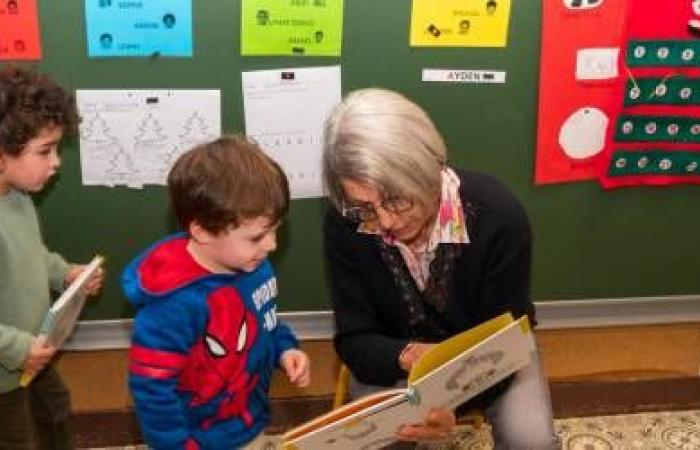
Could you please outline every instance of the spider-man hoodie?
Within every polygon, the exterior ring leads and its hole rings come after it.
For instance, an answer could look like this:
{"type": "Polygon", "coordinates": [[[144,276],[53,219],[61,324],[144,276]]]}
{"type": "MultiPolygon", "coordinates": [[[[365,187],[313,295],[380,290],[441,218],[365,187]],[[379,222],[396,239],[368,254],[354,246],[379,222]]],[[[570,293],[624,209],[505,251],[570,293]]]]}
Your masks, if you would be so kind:
{"type": "Polygon", "coordinates": [[[186,249],[187,237],[182,234],[167,237],[146,250],[127,266],[122,277],[123,291],[137,309],[130,352],[129,385],[142,431],[147,444],[157,450],[178,449],[233,449],[244,445],[261,432],[269,420],[268,388],[272,374],[283,352],[298,345],[289,327],[276,320],[276,280],[270,263],[266,259],[253,273],[213,274],[197,264],[186,249]]]}

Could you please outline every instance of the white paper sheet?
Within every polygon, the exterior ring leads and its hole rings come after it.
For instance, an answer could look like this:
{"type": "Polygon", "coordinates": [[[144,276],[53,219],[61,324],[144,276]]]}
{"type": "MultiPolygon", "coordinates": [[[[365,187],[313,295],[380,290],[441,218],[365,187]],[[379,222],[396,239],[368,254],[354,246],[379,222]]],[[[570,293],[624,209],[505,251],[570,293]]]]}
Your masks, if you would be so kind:
{"type": "Polygon", "coordinates": [[[341,75],[339,66],[267,70],[242,73],[242,84],[245,112],[246,134],[258,141],[263,149],[281,165],[289,180],[292,198],[318,197],[323,195],[323,186],[321,173],[322,139],[324,121],[334,107],[341,101],[341,75]]]}
{"type": "Polygon", "coordinates": [[[77,102],[82,121],[80,127],[80,145],[82,180],[84,185],[116,186],[121,185],[138,188],[146,184],[165,184],[168,171],[180,154],[196,145],[219,137],[221,133],[221,111],[220,90],[77,90],[77,102]]]}
{"type": "Polygon", "coordinates": [[[576,79],[581,81],[594,80],[605,80],[617,78],[618,74],[618,66],[619,48],[583,48],[576,51],[576,79]]]}

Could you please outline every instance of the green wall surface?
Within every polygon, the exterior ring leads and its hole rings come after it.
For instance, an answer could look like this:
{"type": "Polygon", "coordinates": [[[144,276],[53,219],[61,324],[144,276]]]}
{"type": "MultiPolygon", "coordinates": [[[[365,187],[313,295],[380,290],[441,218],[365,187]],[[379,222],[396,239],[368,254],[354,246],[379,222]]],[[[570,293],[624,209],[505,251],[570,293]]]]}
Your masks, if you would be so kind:
{"type": "MultiPolygon", "coordinates": [[[[510,186],[529,211],[535,235],[533,278],[534,300],[558,300],[700,293],[698,261],[700,254],[700,192],[697,187],[639,188],[605,192],[594,182],[534,187],[533,175],[538,84],[541,4],[533,0],[513,0],[507,48],[499,49],[473,48],[408,48],[411,0],[346,0],[342,57],[338,58],[284,57],[240,57],[240,1],[193,0],[195,58],[126,58],[88,59],[86,49],[83,0],[39,0],[44,58],[38,67],[71,89],[210,88],[222,90],[222,122],[225,132],[244,131],[240,73],[247,70],[341,64],[343,92],[365,87],[378,86],[401,91],[422,105],[430,114],[448,142],[451,164],[494,173],[510,186]],[[506,70],[507,84],[493,85],[425,83],[420,80],[422,68],[506,70]]],[[[86,308],[84,319],[109,319],[133,316],[118,284],[123,265],[144,247],[177,227],[168,209],[164,187],[148,187],[142,190],[81,186],[77,142],[64,145],[62,174],[55,185],[38,199],[47,245],[72,260],[87,261],[95,251],[107,256],[109,274],[103,294],[86,308]]],[[[328,310],[321,246],[321,222],[325,204],[322,199],[294,200],[289,217],[281,231],[279,251],[273,258],[279,277],[281,310],[328,310]]]]}

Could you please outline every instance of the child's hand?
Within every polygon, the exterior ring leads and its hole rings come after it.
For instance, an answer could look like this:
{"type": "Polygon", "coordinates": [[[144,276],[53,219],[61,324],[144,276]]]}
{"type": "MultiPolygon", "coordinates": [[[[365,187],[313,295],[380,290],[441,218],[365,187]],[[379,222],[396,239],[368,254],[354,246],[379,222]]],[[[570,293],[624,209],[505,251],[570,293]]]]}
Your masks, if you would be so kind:
{"type": "MultiPolygon", "coordinates": [[[[96,295],[102,287],[104,280],[104,270],[100,266],[86,285],[86,293],[91,296],[96,295]]],[[[65,278],[65,284],[68,285],[74,281],[82,272],[85,269],[86,265],[81,265],[71,264],[65,278]]]]}
{"type": "Polygon", "coordinates": [[[309,385],[310,381],[310,362],[308,356],[303,351],[296,349],[289,349],[282,354],[281,359],[281,364],[285,371],[291,383],[298,387],[305,387],[309,385]]]}
{"type": "Polygon", "coordinates": [[[26,359],[23,365],[23,370],[30,373],[33,375],[41,371],[51,359],[55,353],[57,349],[53,346],[46,343],[46,336],[40,335],[32,338],[26,359]]]}

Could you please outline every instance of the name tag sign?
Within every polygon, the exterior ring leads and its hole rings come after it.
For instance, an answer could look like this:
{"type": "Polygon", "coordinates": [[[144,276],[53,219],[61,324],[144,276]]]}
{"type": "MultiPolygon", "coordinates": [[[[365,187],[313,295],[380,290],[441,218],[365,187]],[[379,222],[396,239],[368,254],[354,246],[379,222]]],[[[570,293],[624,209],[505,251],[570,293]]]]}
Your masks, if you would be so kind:
{"type": "Polygon", "coordinates": [[[472,70],[461,70],[439,69],[422,69],[422,81],[427,82],[469,83],[484,84],[504,84],[506,81],[506,71],[472,70]]]}

